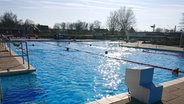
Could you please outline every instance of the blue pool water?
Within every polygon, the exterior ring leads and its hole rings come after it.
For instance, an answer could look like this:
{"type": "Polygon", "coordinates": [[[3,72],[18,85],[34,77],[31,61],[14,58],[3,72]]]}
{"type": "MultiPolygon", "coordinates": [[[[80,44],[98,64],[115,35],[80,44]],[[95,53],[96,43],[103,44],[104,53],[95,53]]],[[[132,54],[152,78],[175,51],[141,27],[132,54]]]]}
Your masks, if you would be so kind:
{"type": "MultiPolygon", "coordinates": [[[[29,74],[5,77],[1,77],[2,86],[3,92],[3,103],[6,104],[28,103],[69,104],[81,104],[96,100],[105,97],[125,92],[128,90],[124,83],[125,75],[125,69],[128,67],[134,67],[139,65],[96,55],[84,52],[91,52],[97,54],[106,54],[103,52],[108,51],[107,56],[125,59],[139,62],[162,66],[169,68],[177,68],[184,69],[184,58],[180,57],[173,56],[160,54],[158,53],[166,53],[171,54],[184,55],[183,53],[178,53],[162,51],[157,51],[151,50],[156,54],[142,52],[143,49],[128,48],[124,47],[119,47],[118,44],[108,42],[107,40],[102,42],[70,42],[70,44],[67,42],[28,42],[29,50],[30,62],[32,66],[36,68],[36,72],[29,74]],[[66,47],[75,48],[68,51],[62,47],[66,47]],[[88,45],[92,43],[92,46],[88,45]],[[34,46],[31,45],[34,44],[34,46]]],[[[171,74],[171,72],[166,70],[155,68],[154,73],[154,77],[153,79],[155,83],[160,83],[178,78],[171,74]]],[[[16,47],[12,47],[14,51],[20,54],[20,50],[16,49],[16,47]]],[[[180,77],[184,76],[181,72],[180,77]]]]}

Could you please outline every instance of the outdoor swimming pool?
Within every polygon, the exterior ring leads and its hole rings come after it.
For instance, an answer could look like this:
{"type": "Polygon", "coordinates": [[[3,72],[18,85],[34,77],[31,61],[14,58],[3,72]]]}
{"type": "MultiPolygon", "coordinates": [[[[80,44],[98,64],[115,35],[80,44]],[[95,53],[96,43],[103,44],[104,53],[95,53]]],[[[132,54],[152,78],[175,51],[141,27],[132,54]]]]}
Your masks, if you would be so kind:
{"type": "MultiPolygon", "coordinates": [[[[48,104],[52,103],[57,104],[81,104],[96,100],[105,97],[125,92],[128,90],[124,83],[125,69],[128,67],[132,67],[139,66],[141,65],[119,60],[113,59],[118,58],[144,63],[171,68],[177,68],[184,69],[184,58],[170,55],[168,54],[172,54],[180,56],[184,56],[184,53],[179,53],[163,51],[158,51],[152,50],[148,52],[143,52],[143,49],[139,49],[123,47],[119,47],[119,45],[115,43],[111,43],[110,41],[103,41],[99,42],[36,42],[28,42],[29,47],[29,51],[30,61],[31,65],[36,68],[36,72],[29,74],[5,77],[1,77],[2,86],[3,92],[3,103],[7,104],[20,103],[44,103],[48,104]],[[68,52],[65,47],[70,47],[68,52]],[[108,54],[105,54],[105,51],[108,51],[108,54]],[[113,58],[107,58],[112,56],[113,58]]],[[[171,71],[155,68],[154,73],[154,82],[159,83],[175,79],[176,77],[171,74],[171,71]]],[[[18,53],[20,53],[20,50],[16,49],[16,47],[13,47],[13,50],[18,53]]],[[[184,74],[181,73],[181,78],[184,74]]]]}

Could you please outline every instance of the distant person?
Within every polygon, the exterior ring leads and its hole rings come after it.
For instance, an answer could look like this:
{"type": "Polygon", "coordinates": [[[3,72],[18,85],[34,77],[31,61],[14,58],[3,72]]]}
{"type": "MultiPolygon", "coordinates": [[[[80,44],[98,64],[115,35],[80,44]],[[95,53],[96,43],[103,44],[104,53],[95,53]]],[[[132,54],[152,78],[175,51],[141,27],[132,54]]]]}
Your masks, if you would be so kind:
{"type": "Polygon", "coordinates": [[[108,51],[105,51],[105,54],[108,54],[108,51]]]}
{"type": "Polygon", "coordinates": [[[173,75],[178,76],[179,74],[179,68],[175,68],[177,69],[173,69],[172,72],[173,75]]]}
{"type": "Polygon", "coordinates": [[[69,48],[67,46],[66,50],[69,51],[69,48]]]}
{"type": "Polygon", "coordinates": [[[144,50],[141,52],[150,52],[148,50],[144,50]]]}
{"type": "Polygon", "coordinates": [[[7,36],[7,40],[10,40],[10,36],[7,36]]]}

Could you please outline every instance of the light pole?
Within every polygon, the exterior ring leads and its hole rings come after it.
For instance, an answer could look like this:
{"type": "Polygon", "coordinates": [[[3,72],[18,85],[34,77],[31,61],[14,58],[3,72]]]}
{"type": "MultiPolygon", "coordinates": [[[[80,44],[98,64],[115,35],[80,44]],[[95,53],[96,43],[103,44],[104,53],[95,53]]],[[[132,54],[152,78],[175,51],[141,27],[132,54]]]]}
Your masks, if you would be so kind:
{"type": "Polygon", "coordinates": [[[154,25],[149,27],[153,28],[153,33],[155,30],[155,23],[154,25]]]}

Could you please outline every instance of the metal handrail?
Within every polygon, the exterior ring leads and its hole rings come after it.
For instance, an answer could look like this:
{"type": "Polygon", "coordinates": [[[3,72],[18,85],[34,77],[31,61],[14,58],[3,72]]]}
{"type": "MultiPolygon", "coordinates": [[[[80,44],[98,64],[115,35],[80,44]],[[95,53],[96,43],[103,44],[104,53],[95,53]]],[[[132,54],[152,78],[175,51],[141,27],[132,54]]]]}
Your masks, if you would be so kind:
{"type": "Polygon", "coordinates": [[[16,57],[20,56],[18,55],[12,55],[11,51],[11,47],[10,43],[15,43],[16,42],[20,43],[21,49],[20,47],[21,51],[21,55],[23,63],[24,64],[25,64],[25,60],[24,56],[26,56],[28,64],[28,69],[30,69],[29,57],[28,50],[27,41],[19,40],[7,40],[9,41],[5,40],[1,39],[3,40],[0,40],[0,44],[1,42],[3,46],[4,45],[6,51],[7,47],[10,53],[10,56],[0,56],[0,58],[16,57]],[[24,50],[24,46],[25,44],[25,48],[24,50]]]}

